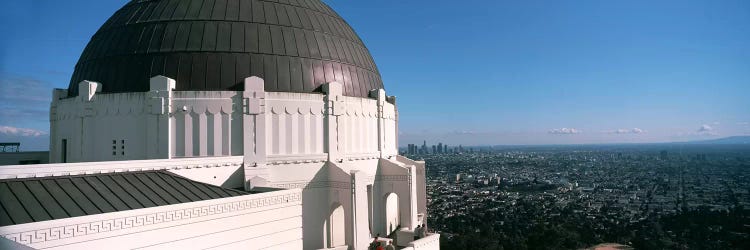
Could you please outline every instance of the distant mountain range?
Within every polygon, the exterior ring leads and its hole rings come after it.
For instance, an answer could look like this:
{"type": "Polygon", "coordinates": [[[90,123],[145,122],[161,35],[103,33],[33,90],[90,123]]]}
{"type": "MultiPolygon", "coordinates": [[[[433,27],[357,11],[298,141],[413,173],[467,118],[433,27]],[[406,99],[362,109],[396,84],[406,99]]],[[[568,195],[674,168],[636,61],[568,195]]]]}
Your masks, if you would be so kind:
{"type": "Polygon", "coordinates": [[[696,144],[750,144],[750,136],[730,136],[732,137],[727,137],[715,139],[707,140],[694,141],[682,142],[677,142],[675,143],[696,144]]]}

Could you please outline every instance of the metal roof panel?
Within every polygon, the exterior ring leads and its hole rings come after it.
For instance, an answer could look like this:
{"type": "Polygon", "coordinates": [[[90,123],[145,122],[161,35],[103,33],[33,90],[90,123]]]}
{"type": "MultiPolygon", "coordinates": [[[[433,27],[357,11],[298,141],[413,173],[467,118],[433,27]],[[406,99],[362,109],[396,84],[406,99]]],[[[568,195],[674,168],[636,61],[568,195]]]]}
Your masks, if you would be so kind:
{"type": "Polygon", "coordinates": [[[0,180],[0,226],[11,225],[88,215],[150,207],[157,205],[168,205],[249,194],[247,192],[223,188],[195,181],[176,175],[164,170],[159,171],[147,171],[48,177],[0,180]]]}

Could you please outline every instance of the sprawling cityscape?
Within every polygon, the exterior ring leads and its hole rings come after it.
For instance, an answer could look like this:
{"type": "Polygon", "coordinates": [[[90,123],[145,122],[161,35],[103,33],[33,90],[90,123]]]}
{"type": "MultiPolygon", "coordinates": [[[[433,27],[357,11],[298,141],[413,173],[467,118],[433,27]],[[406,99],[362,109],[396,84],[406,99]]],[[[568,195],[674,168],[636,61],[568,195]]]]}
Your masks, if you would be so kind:
{"type": "Polygon", "coordinates": [[[652,144],[568,146],[542,146],[450,147],[440,144],[428,147],[426,142],[419,146],[411,144],[401,150],[411,158],[422,159],[427,162],[428,227],[442,234],[441,247],[445,249],[574,249],[590,247],[604,243],[639,249],[750,249],[750,182],[750,145],[652,144]]]}

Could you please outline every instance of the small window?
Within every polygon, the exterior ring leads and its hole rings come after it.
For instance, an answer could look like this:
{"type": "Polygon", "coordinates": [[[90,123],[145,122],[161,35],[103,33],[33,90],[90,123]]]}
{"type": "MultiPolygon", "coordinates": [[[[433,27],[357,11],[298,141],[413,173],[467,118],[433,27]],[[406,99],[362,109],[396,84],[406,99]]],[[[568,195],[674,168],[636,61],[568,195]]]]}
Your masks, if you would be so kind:
{"type": "MultiPolygon", "coordinates": [[[[114,139],[116,140],[112,140],[113,144],[112,149],[112,155],[114,156],[118,155],[118,148],[117,146],[118,140],[114,139]]],[[[125,139],[120,139],[120,155],[125,155],[125,139]]]]}

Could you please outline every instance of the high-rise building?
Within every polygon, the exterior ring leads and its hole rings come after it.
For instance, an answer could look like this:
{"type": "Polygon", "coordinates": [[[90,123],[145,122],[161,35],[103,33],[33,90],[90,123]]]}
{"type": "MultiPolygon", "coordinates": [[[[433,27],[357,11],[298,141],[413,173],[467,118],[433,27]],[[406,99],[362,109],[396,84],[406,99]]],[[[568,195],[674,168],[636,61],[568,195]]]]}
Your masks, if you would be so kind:
{"type": "Polygon", "coordinates": [[[437,153],[440,154],[442,154],[444,152],[443,149],[443,145],[442,143],[438,143],[437,149],[437,153]]]}
{"type": "MultiPolygon", "coordinates": [[[[409,235],[394,242],[404,249],[439,249],[439,235],[433,234],[414,247],[413,230],[427,218],[424,164],[399,155],[396,143],[398,118],[395,97],[387,96],[378,69],[361,39],[344,20],[321,0],[277,1],[248,0],[209,1],[132,0],[112,15],[92,37],[76,65],[67,89],[53,89],[50,111],[50,164],[0,167],[0,187],[11,187],[0,192],[4,218],[0,219],[0,231],[5,239],[38,249],[126,249],[143,248],[166,249],[366,249],[376,235],[409,235]],[[381,126],[363,126],[355,124],[377,124],[381,126]]],[[[67,13],[71,15],[88,15],[92,13],[67,13]]]]}
{"type": "Polygon", "coordinates": [[[409,144],[409,154],[411,154],[412,155],[417,153],[417,146],[414,144],[409,144]]]}

